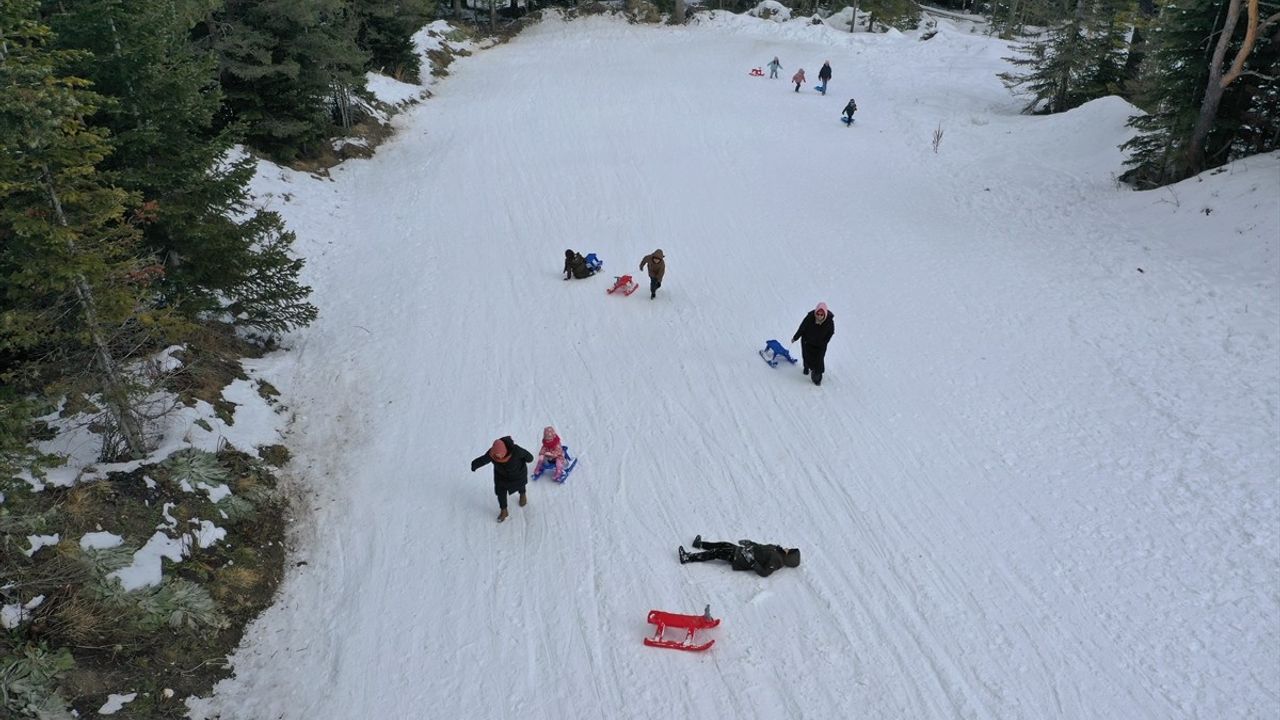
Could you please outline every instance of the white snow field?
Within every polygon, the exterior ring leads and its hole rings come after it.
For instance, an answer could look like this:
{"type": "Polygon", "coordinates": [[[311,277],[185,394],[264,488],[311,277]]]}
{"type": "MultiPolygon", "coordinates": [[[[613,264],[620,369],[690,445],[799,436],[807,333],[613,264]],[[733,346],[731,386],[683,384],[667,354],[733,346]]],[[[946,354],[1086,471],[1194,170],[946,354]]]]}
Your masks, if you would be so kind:
{"type": "Polygon", "coordinates": [[[923,43],[917,34],[866,34],[722,15],[682,28],[631,25],[618,19],[549,20],[502,45],[460,60],[371,160],[348,162],[325,180],[264,166],[258,185],[297,230],[322,317],[291,339],[292,368],[276,379],[294,399],[295,477],[308,490],[295,531],[296,552],[277,604],[254,624],[212,698],[192,701],[192,716],[227,720],[405,718],[1110,718],[1120,719],[1280,717],[1280,282],[1280,158],[1262,155],[1165,190],[1137,194],[1116,184],[1130,106],[1111,97],[1056,117],[1026,117],[997,79],[1007,45],[951,24],[923,43]],[[506,433],[532,451],[550,423],[582,460],[567,484],[531,483],[530,504],[499,525],[490,469],[469,473],[469,462],[506,433]],[[763,579],[720,563],[679,565],[675,548],[697,535],[800,546],[804,564],[763,579]],[[830,304],[837,327],[821,388],[787,365],[771,370],[756,354],[768,338],[787,339],[818,300],[830,304]],[[705,654],[644,647],[649,609],[699,614],[707,603],[722,622],[705,654]],[[670,265],[658,298],[606,296],[604,289],[658,247],[670,265]],[[601,255],[606,276],[563,283],[559,274],[565,247],[601,255]],[[824,58],[835,68],[829,96],[785,81],[801,65],[813,80],[824,58]],[[747,75],[777,54],[785,67],[779,81],[747,75]],[[837,120],[849,96],[861,107],[852,129],[837,120]]]}

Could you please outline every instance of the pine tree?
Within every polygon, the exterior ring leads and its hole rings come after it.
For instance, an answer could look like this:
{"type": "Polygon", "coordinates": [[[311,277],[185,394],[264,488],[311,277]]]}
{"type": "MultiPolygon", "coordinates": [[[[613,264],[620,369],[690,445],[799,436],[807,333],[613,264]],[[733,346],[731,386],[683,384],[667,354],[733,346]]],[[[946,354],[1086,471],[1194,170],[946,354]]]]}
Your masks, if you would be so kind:
{"type": "Polygon", "coordinates": [[[1123,95],[1126,91],[1126,65],[1130,48],[1129,39],[1137,19],[1136,8],[1132,0],[1103,0],[1094,5],[1093,20],[1083,50],[1090,61],[1082,74],[1078,95],[1083,102],[1111,95],[1123,95]]]}
{"type": "Polygon", "coordinates": [[[50,20],[62,47],[86,51],[73,70],[93,82],[96,91],[112,99],[92,119],[112,132],[115,150],[102,164],[119,186],[141,195],[150,221],[143,227],[145,246],[150,250],[165,303],[192,319],[228,310],[241,324],[274,331],[305,323],[315,316],[315,309],[304,302],[308,290],[297,283],[301,264],[286,258],[291,235],[285,232],[278,216],[252,207],[247,192],[255,161],[232,150],[236,138],[229,128],[214,131],[215,116],[221,105],[216,58],[210,50],[199,51],[190,39],[193,28],[209,14],[208,0],[82,0],[76,3],[49,2],[50,20]]]}
{"type": "MultiPolygon", "coordinates": [[[[1226,21],[1228,4],[1215,0],[1172,0],[1160,10],[1149,38],[1140,81],[1143,89],[1137,103],[1148,112],[1131,118],[1128,124],[1140,133],[1121,147],[1131,153],[1126,163],[1131,168],[1121,177],[1141,188],[1151,188],[1184,179],[1205,168],[1225,164],[1245,151],[1266,151],[1280,146],[1274,131],[1276,121],[1274,99],[1277,93],[1276,39],[1269,34],[1259,38],[1244,69],[1251,73],[1246,82],[1235,82],[1225,88],[1198,150],[1193,144],[1214,61],[1214,52],[1226,21]],[[1265,128],[1273,129],[1269,137],[1265,128]]],[[[1239,22],[1227,30],[1226,58],[1233,57],[1241,48],[1247,28],[1239,22]]]]}
{"type": "Polygon", "coordinates": [[[219,56],[225,104],[234,121],[243,124],[249,144],[277,159],[286,161],[315,150],[338,128],[348,128],[358,119],[352,96],[364,89],[363,73],[369,57],[354,43],[358,24],[342,0],[227,0],[221,12],[214,17],[212,40],[219,56]]]}
{"type": "Polygon", "coordinates": [[[1071,15],[1075,6],[1074,0],[991,0],[974,5],[973,12],[980,12],[989,18],[988,34],[995,34],[1002,38],[1011,39],[1025,36],[1025,26],[1049,27],[1064,20],[1071,15]]]}
{"type": "Polygon", "coordinates": [[[998,76],[1009,89],[1024,88],[1030,99],[1022,112],[1051,113],[1060,112],[1074,107],[1076,79],[1081,75],[1086,61],[1083,51],[1086,28],[1084,12],[1085,0],[1076,0],[1075,11],[1067,21],[1053,25],[1043,38],[1025,43],[1016,48],[1021,55],[1004,59],[1017,67],[1028,68],[1026,73],[1003,73],[998,76]]]}
{"type": "Polygon", "coordinates": [[[420,63],[411,38],[424,24],[434,10],[434,0],[349,0],[349,4],[358,21],[357,45],[369,55],[369,69],[414,82],[419,81],[420,63]]]}
{"type": "Polygon", "coordinates": [[[1224,115],[1233,118],[1234,136],[1230,149],[1232,158],[1274,150],[1280,147],[1280,40],[1274,32],[1268,40],[1260,41],[1251,58],[1254,67],[1259,68],[1259,72],[1243,75],[1237,81],[1236,92],[1225,101],[1221,110],[1224,115]]]}
{"type": "Polygon", "coordinates": [[[100,99],[86,89],[86,81],[61,74],[60,69],[73,55],[49,48],[50,30],[38,22],[36,0],[0,0],[0,199],[0,353],[18,361],[5,371],[6,382],[22,382],[16,388],[33,392],[55,383],[63,393],[85,392],[102,400],[132,457],[146,453],[141,421],[132,407],[129,378],[120,363],[146,327],[162,323],[163,314],[150,309],[146,276],[138,272],[140,233],[125,214],[137,197],[105,183],[96,166],[110,153],[105,131],[88,127],[84,118],[94,112],[100,99]]]}
{"type": "MultiPolygon", "coordinates": [[[[32,444],[38,427],[34,418],[41,413],[38,402],[32,397],[19,394],[8,372],[0,372],[0,491],[3,490],[5,480],[24,470],[39,472],[42,467],[50,463],[50,459],[35,450],[32,444]]],[[[5,367],[16,367],[6,363],[5,367]]]]}
{"type": "MultiPolygon", "coordinates": [[[[900,30],[912,30],[919,26],[920,6],[913,0],[864,0],[861,4],[861,10],[870,14],[868,30],[874,31],[876,25],[891,27],[900,30]]],[[[853,9],[857,12],[858,8],[853,9]]]]}
{"type": "Polygon", "coordinates": [[[1022,88],[1030,98],[1023,112],[1054,113],[1071,109],[1094,99],[1119,92],[1122,84],[1128,26],[1123,2],[1076,0],[1070,17],[1051,26],[1044,38],[1027,42],[1016,48],[1021,55],[1005,59],[1015,66],[1028,69],[1021,73],[1003,73],[999,76],[1008,88],[1022,88]]]}

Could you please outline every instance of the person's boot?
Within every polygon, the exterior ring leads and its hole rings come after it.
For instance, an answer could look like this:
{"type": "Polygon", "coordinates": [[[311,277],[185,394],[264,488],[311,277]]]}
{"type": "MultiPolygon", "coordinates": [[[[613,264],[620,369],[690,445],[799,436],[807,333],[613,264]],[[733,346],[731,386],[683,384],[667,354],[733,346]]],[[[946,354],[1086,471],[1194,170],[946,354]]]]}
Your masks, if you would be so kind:
{"type": "Polygon", "coordinates": [[[812,381],[815,386],[820,386],[822,378],[822,373],[814,372],[812,376],[812,381]]]}
{"type": "Polygon", "coordinates": [[[497,518],[497,522],[501,523],[506,520],[509,516],[507,508],[502,508],[497,518]]]}
{"type": "Polygon", "coordinates": [[[695,536],[695,538],[692,543],[692,547],[696,549],[700,549],[702,545],[701,538],[700,534],[695,536]]]}
{"type": "Polygon", "coordinates": [[[527,505],[527,495],[524,491],[519,494],[519,501],[518,503],[521,508],[527,505]]]}
{"type": "Polygon", "coordinates": [[[679,560],[680,564],[686,564],[688,560],[688,556],[682,545],[678,549],[679,560]]]}
{"type": "Polygon", "coordinates": [[[810,371],[810,369],[806,366],[805,366],[802,371],[805,376],[809,375],[810,371]]]}
{"type": "Polygon", "coordinates": [[[651,300],[656,298],[656,291],[651,291],[651,300]]]}

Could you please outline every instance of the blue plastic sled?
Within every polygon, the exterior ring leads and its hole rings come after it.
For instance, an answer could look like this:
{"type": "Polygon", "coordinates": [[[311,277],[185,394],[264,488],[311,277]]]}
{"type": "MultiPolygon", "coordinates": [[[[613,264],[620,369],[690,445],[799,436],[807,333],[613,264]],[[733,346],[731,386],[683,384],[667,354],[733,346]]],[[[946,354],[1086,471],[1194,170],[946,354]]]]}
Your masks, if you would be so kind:
{"type": "Polygon", "coordinates": [[[799,362],[790,355],[788,350],[777,339],[771,339],[767,341],[765,348],[759,351],[760,355],[770,367],[777,367],[780,360],[784,359],[792,364],[799,362]]]}
{"type": "Polygon", "coordinates": [[[850,126],[854,123],[854,118],[850,117],[846,117],[842,115],[840,119],[846,126],[850,126]]]}
{"type": "Polygon", "coordinates": [[[586,266],[593,275],[603,269],[603,261],[599,259],[595,253],[588,253],[585,257],[586,266]]]}
{"type": "MultiPolygon", "coordinates": [[[[563,484],[576,466],[578,459],[572,456],[567,445],[562,445],[566,462],[563,476],[553,479],[563,484]]],[[[549,471],[554,472],[555,465],[554,462],[539,462],[532,475],[531,480],[536,481],[545,473],[549,471]]]]}

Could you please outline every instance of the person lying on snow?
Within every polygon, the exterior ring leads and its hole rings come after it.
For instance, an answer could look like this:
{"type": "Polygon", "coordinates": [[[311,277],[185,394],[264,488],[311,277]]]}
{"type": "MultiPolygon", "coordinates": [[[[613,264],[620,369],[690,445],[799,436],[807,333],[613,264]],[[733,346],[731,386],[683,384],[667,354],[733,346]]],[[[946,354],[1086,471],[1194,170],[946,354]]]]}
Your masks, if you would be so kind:
{"type": "Polygon", "coordinates": [[[590,277],[595,272],[588,265],[583,255],[570,249],[565,249],[564,280],[569,280],[571,276],[578,279],[590,277]]]}
{"type": "Polygon", "coordinates": [[[487,464],[493,463],[494,489],[501,509],[496,521],[501,522],[508,518],[507,497],[511,494],[519,493],[519,505],[523,508],[527,503],[526,487],[529,473],[528,465],[534,458],[530,452],[514,443],[510,436],[505,436],[495,441],[488,452],[472,461],[470,470],[473,472],[487,464]]]}
{"type": "Polygon", "coordinates": [[[681,564],[714,560],[723,560],[731,562],[735,571],[753,570],[762,577],[766,577],[782,567],[797,567],[800,563],[800,550],[795,548],[788,549],[778,545],[762,544],[747,540],[740,540],[738,544],[723,542],[704,542],[699,534],[693,541],[692,546],[704,552],[687,553],[683,546],[679,547],[679,558],[681,564]]]}

